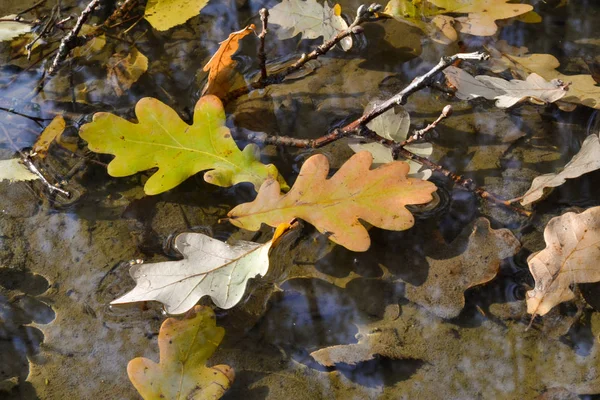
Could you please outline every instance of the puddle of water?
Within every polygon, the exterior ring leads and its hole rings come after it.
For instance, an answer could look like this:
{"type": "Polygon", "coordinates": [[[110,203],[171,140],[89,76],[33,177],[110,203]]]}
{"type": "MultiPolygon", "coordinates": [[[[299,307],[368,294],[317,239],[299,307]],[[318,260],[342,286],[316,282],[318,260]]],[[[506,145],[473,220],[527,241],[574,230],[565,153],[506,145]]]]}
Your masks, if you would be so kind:
{"type": "MultiPolygon", "coordinates": [[[[272,256],[272,274],[300,275],[299,266],[323,279],[293,279],[282,284],[279,292],[270,276],[254,283],[240,306],[216,314],[227,335],[209,363],[232,365],[237,377],[226,398],[287,399],[324,398],[440,398],[536,398],[546,391],[563,399],[600,393],[598,337],[600,331],[596,284],[581,288],[590,308],[579,301],[559,306],[528,332],[523,293],[533,284],[525,258],[544,246],[542,232],[549,219],[568,209],[598,205],[600,176],[596,171],[555,189],[530,220],[480,202],[475,196],[437,177],[442,205],[434,211],[418,213],[415,227],[402,233],[371,229],[372,246],[366,253],[353,253],[332,244],[308,226],[294,245],[272,256]],[[524,246],[519,253],[499,264],[499,275],[492,283],[466,290],[463,311],[453,318],[441,319],[433,309],[407,300],[409,288],[424,285],[439,255],[435,251],[450,245],[477,217],[488,216],[494,228],[510,227],[524,246]],[[332,368],[319,364],[311,354],[331,346],[346,359],[332,368]],[[363,354],[362,363],[351,359],[363,354]]],[[[156,303],[109,308],[108,303],[132,288],[128,260],[143,259],[148,262],[165,260],[167,240],[176,232],[198,231],[223,240],[240,234],[236,228],[219,222],[234,205],[254,199],[250,185],[219,189],[194,176],[170,192],[145,198],[142,188],[148,173],[126,178],[109,178],[104,166],[89,162],[82,147],[74,156],[53,146],[47,162],[56,182],[66,175],[78,198],[66,203],[51,199],[37,185],[0,183],[0,381],[17,377],[19,384],[0,397],[33,399],[84,398],[138,399],[125,373],[128,360],[141,355],[158,361],[156,337],[164,316],[156,303]]],[[[369,25],[351,53],[331,52],[315,73],[242,98],[227,106],[231,125],[272,134],[288,134],[300,138],[314,138],[360,114],[370,99],[388,97],[434,65],[442,54],[458,52],[458,46],[422,45],[419,31],[391,20],[369,25]]],[[[562,167],[577,150],[587,133],[591,110],[582,108],[569,113],[527,105],[506,111],[484,101],[459,102],[431,89],[413,95],[406,107],[416,127],[435,119],[445,104],[454,104],[454,114],[437,129],[432,159],[508,199],[524,193],[534,176],[562,167]]],[[[264,3],[247,2],[234,11],[234,4],[210,3],[200,17],[164,35],[142,24],[137,47],[150,58],[150,71],[124,96],[118,97],[104,81],[104,72],[94,57],[73,64],[73,83],[59,75],[44,92],[54,100],[15,109],[40,121],[1,111],[0,120],[17,148],[30,147],[55,110],[65,110],[72,125],[66,136],[76,137],[78,125],[90,120],[93,111],[111,111],[131,119],[133,106],[140,97],[155,96],[189,117],[205,76],[198,71],[223,38],[246,25],[264,3]],[[85,103],[71,104],[72,88],[77,86],[85,103]]],[[[512,23],[502,27],[498,37],[516,46],[528,46],[531,53],[551,53],[559,57],[568,72],[587,73],[576,60],[596,54],[596,46],[576,44],[577,39],[598,37],[599,6],[593,2],[573,2],[560,9],[539,2],[536,6],[544,21],[540,24],[512,23]]],[[[324,153],[336,169],[353,153],[340,141],[317,151],[265,148],[263,161],[274,162],[289,182],[293,182],[303,161],[312,153],[324,153]]],[[[0,100],[14,104],[33,89],[41,71],[34,68],[0,91],[0,100]]],[[[317,41],[270,41],[267,49],[269,58],[308,51],[317,41]]],[[[0,84],[8,83],[25,64],[22,58],[11,61],[8,45],[0,43],[0,84]]],[[[243,43],[239,64],[248,72],[256,67],[254,42],[243,43]]],[[[13,157],[14,149],[0,133],[0,158],[13,157]]],[[[480,38],[467,38],[465,46],[475,51],[484,43],[480,38]]],[[[24,7],[24,3],[0,5],[3,15],[24,7]]],[[[361,4],[354,0],[341,3],[344,10],[354,10],[361,4]]],[[[445,259],[461,254],[463,247],[449,249],[445,259]]],[[[266,241],[267,231],[244,239],[266,241]]],[[[98,59],[110,56],[108,48],[98,59]]]]}

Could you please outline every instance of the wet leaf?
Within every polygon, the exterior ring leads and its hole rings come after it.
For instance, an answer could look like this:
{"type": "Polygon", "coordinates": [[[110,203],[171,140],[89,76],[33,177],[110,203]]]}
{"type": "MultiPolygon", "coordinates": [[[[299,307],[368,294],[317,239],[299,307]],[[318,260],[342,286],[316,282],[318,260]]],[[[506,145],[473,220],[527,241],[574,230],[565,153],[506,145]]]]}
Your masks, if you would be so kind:
{"type": "MultiPolygon", "coordinates": [[[[300,34],[306,39],[315,39],[323,36],[325,42],[333,38],[340,32],[348,28],[348,25],[341,16],[341,8],[337,3],[332,9],[326,0],[323,5],[319,4],[316,0],[284,0],[269,10],[269,22],[275,24],[280,25],[281,29],[277,30],[277,37],[281,40],[288,39],[300,34]]],[[[346,37],[340,43],[341,47],[346,51],[352,47],[352,41],[351,37],[346,37]]]]}
{"type": "Polygon", "coordinates": [[[36,154],[36,156],[42,159],[46,157],[48,150],[52,142],[58,138],[61,135],[65,128],[65,121],[62,115],[57,115],[39,136],[32,149],[36,154]]]}
{"type": "Polygon", "coordinates": [[[502,260],[515,254],[520,249],[520,243],[508,229],[491,229],[490,222],[484,218],[479,218],[463,230],[461,234],[449,245],[439,249],[435,258],[427,257],[429,268],[426,282],[419,286],[407,283],[404,296],[442,318],[452,318],[458,316],[465,304],[464,292],[469,288],[488,282],[496,276],[502,260]]]}
{"type": "Polygon", "coordinates": [[[15,159],[0,160],[0,181],[7,180],[10,182],[27,181],[39,179],[39,177],[31,172],[26,166],[22,164],[18,158],[13,158],[15,159]]]}
{"type": "Polygon", "coordinates": [[[553,103],[564,97],[567,93],[568,88],[561,80],[554,80],[548,83],[545,79],[534,73],[530,74],[525,81],[516,79],[509,81],[500,78],[481,75],[474,77],[469,74],[465,71],[459,68],[451,66],[444,70],[444,74],[452,86],[458,90],[454,93],[459,99],[468,100],[479,97],[483,97],[489,100],[495,99],[497,108],[509,108],[520,102],[527,101],[537,104],[553,103]]]}
{"type": "MultiPolygon", "coordinates": [[[[26,23],[18,22],[14,21],[0,21],[0,41],[7,41],[12,39],[16,37],[31,31],[31,25],[26,23]]],[[[10,20],[14,19],[17,15],[8,15],[0,18],[0,19],[5,20],[10,20]]]]}
{"type": "Polygon", "coordinates": [[[107,70],[107,77],[108,81],[115,91],[117,96],[122,96],[147,70],[148,66],[148,60],[146,56],[133,47],[128,54],[118,53],[109,58],[106,66],[107,70]]]}
{"type": "Polygon", "coordinates": [[[165,320],[161,326],[158,338],[158,344],[160,351],[160,359],[158,364],[144,357],[138,357],[130,361],[127,368],[129,378],[144,400],[175,399],[217,399],[223,396],[231,384],[234,378],[234,372],[232,368],[226,365],[218,365],[207,368],[206,363],[221,342],[225,332],[223,328],[216,326],[214,312],[208,307],[196,306],[191,314],[183,319],[169,318],[165,320]]]}
{"type": "Polygon", "coordinates": [[[600,86],[597,86],[595,81],[592,75],[579,74],[577,75],[565,75],[556,70],[560,65],[559,61],[553,56],[549,54],[531,54],[520,57],[516,56],[504,55],[505,58],[509,59],[512,63],[511,70],[522,76],[534,72],[538,74],[547,80],[558,79],[569,84],[569,91],[561,101],[583,105],[594,108],[600,109],[600,86]]]}
{"type": "Polygon", "coordinates": [[[588,136],[582,145],[579,151],[560,172],[547,174],[539,176],[534,179],[530,188],[525,194],[521,202],[522,205],[530,204],[544,198],[552,189],[565,183],[567,179],[572,179],[593,171],[600,169],[600,139],[598,135],[593,134],[588,136]]]}
{"type": "Polygon", "coordinates": [[[514,65],[507,56],[522,56],[528,53],[529,51],[527,47],[517,47],[509,45],[505,40],[500,40],[491,45],[485,47],[486,51],[490,54],[490,59],[482,62],[480,65],[496,74],[504,71],[514,66],[514,65]]]}
{"type": "Polygon", "coordinates": [[[529,314],[544,315],[556,305],[574,298],[574,294],[570,286],[577,283],[588,283],[600,281],[600,266],[597,262],[600,258],[600,207],[593,207],[579,214],[570,212],[558,217],[552,218],[545,228],[544,237],[546,244],[545,249],[531,255],[528,260],[529,268],[535,280],[535,286],[533,290],[527,292],[527,310],[529,314]]]}
{"type": "Polygon", "coordinates": [[[111,302],[111,304],[119,304],[143,301],[158,301],[164,304],[168,314],[180,314],[190,310],[204,295],[210,295],[216,305],[224,309],[232,308],[240,301],[245,291],[248,280],[257,276],[264,276],[269,267],[269,251],[276,240],[289,228],[289,224],[282,224],[281,230],[275,234],[274,239],[264,244],[243,241],[230,245],[203,234],[195,233],[182,233],[175,238],[174,247],[184,258],[178,261],[170,261],[148,264],[137,264],[131,267],[130,274],[136,282],[135,288],[123,296],[111,302]]]}
{"type": "Polygon", "coordinates": [[[256,25],[252,24],[239,31],[231,33],[227,39],[221,42],[219,48],[203,68],[204,71],[209,71],[208,80],[206,85],[203,90],[202,95],[213,94],[222,99],[231,87],[231,74],[235,72],[235,67],[237,63],[230,57],[239,49],[239,41],[246,36],[254,31],[256,25]]]}
{"type": "Polygon", "coordinates": [[[405,230],[413,226],[414,219],[411,213],[404,207],[408,204],[422,204],[432,200],[431,193],[436,190],[435,185],[429,182],[406,177],[410,166],[403,162],[392,162],[371,171],[372,155],[365,151],[356,154],[345,163],[332,178],[328,179],[329,163],[324,155],[314,155],[305,162],[293,187],[287,194],[281,196],[279,184],[273,180],[266,181],[260,188],[257,198],[252,202],[239,205],[229,212],[229,221],[239,227],[254,231],[258,230],[263,222],[273,227],[297,217],[312,224],[332,241],[354,251],[366,251],[370,245],[369,234],[358,218],[377,227],[392,230],[405,230]]]}
{"type": "MultiPolygon", "coordinates": [[[[73,57],[84,57],[91,56],[99,52],[103,49],[106,44],[106,39],[105,35],[101,35],[93,37],[83,45],[74,48],[71,53],[73,57]]],[[[80,32],[79,36],[83,36],[89,34],[94,33],[98,28],[84,23],[80,32]]]]}
{"type": "Polygon", "coordinates": [[[431,0],[425,1],[391,0],[385,8],[384,13],[404,22],[421,29],[433,39],[445,45],[458,39],[455,31],[478,36],[493,36],[497,31],[498,27],[495,21],[514,17],[525,14],[534,9],[531,5],[509,3],[510,0],[431,0]],[[467,14],[466,16],[456,16],[454,15],[467,14]]]}
{"type": "Polygon", "coordinates": [[[173,27],[184,23],[191,18],[199,14],[202,9],[208,2],[208,0],[148,0],[145,11],[145,18],[154,28],[160,31],[165,31],[173,27]]]}
{"type": "MultiPolygon", "coordinates": [[[[369,123],[367,127],[375,132],[380,136],[397,142],[401,142],[405,140],[409,131],[410,125],[410,115],[401,107],[389,110],[369,123]]],[[[369,151],[373,157],[373,165],[376,166],[394,161],[391,149],[379,143],[360,143],[359,139],[351,139],[349,143],[350,148],[355,152],[364,151],[369,151]]],[[[433,151],[433,147],[430,142],[413,144],[406,146],[406,149],[422,157],[427,157],[431,155],[433,151]]],[[[408,176],[423,179],[429,179],[432,173],[431,169],[426,169],[419,173],[422,165],[414,161],[406,160],[410,167],[408,176]]],[[[364,112],[367,113],[377,106],[378,102],[375,101],[368,104],[364,112]]]]}
{"type": "Polygon", "coordinates": [[[136,104],[136,113],[139,123],[132,123],[109,113],[96,113],[92,122],[81,127],[80,136],[88,142],[88,147],[95,152],[112,154],[116,156],[108,166],[109,175],[117,177],[126,176],[149,169],[159,167],[146,183],[144,189],[147,194],[157,194],[171,189],[198,172],[209,170],[204,176],[205,181],[220,186],[230,186],[242,182],[252,182],[257,188],[268,178],[276,179],[286,187],[275,166],[261,164],[256,154],[259,149],[254,145],[248,145],[243,151],[239,150],[228,129],[224,126],[225,116],[222,104],[217,97],[209,95],[201,98],[196,105],[194,113],[194,121],[191,126],[182,121],[173,109],[154,98],[143,98],[136,104]]]}

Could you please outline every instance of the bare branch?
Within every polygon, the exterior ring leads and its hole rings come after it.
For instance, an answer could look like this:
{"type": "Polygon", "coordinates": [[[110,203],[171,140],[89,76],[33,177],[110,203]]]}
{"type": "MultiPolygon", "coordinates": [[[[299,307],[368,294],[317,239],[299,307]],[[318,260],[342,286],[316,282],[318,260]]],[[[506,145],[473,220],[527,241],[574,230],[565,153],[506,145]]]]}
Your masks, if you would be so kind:
{"type": "Polygon", "coordinates": [[[259,13],[262,24],[262,32],[258,35],[260,42],[258,53],[258,57],[260,68],[261,74],[260,81],[263,82],[267,79],[266,61],[265,44],[265,38],[268,32],[268,21],[269,13],[266,8],[262,8],[259,13]]]}

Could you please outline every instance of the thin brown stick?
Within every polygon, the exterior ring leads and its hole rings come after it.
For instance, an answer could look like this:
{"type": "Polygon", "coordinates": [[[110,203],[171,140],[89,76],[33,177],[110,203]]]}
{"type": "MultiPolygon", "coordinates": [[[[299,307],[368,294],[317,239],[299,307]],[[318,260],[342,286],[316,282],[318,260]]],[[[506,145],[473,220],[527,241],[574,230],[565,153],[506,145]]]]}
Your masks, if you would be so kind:
{"type": "Polygon", "coordinates": [[[290,74],[299,70],[308,62],[316,59],[320,56],[325,54],[343,39],[353,34],[363,33],[360,25],[365,22],[370,22],[379,19],[377,12],[381,10],[382,6],[378,4],[373,4],[367,7],[363,5],[358,8],[356,18],[348,28],[340,32],[333,38],[317,47],[308,54],[304,54],[293,64],[280,73],[272,75],[262,80],[262,72],[259,80],[249,85],[228,93],[223,99],[223,103],[226,104],[254,90],[264,88],[271,85],[281,83],[290,74]]]}
{"type": "Polygon", "coordinates": [[[77,38],[82,27],[89,17],[100,3],[100,0],[92,0],[82,12],[78,18],[74,27],[62,40],[55,58],[51,66],[48,71],[48,76],[53,76],[71,50],[79,45],[77,38]]]}
{"type": "Polygon", "coordinates": [[[269,13],[266,8],[263,8],[259,11],[262,24],[262,32],[258,35],[260,42],[258,53],[258,57],[260,68],[261,73],[260,82],[264,82],[268,78],[266,67],[265,39],[268,32],[268,21],[269,13]]]}
{"type": "Polygon", "coordinates": [[[41,0],[30,7],[18,13],[15,18],[20,18],[21,15],[33,10],[40,6],[44,4],[47,0],[41,0]]]}

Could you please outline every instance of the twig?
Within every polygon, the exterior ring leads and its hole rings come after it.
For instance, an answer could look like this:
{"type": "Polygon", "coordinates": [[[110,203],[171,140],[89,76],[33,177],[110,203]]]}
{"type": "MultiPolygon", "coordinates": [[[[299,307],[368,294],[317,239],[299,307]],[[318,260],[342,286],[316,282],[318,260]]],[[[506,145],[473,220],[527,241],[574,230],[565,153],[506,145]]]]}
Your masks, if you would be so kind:
{"type": "Polygon", "coordinates": [[[100,4],[100,0],[92,0],[82,12],[77,20],[75,25],[71,31],[64,37],[60,44],[58,52],[51,66],[48,71],[48,76],[53,76],[71,50],[79,45],[77,38],[82,27],[96,7],[100,4]]]}
{"type": "Polygon", "coordinates": [[[333,38],[317,47],[308,54],[304,54],[293,64],[280,73],[275,74],[263,79],[261,70],[261,78],[257,81],[249,85],[228,93],[222,101],[226,104],[256,89],[261,89],[271,85],[281,83],[290,74],[299,70],[309,61],[316,59],[320,56],[325,54],[343,39],[353,34],[357,34],[362,33],[363,29],[360,25],[365,22],[370,22],[379,19],[377,13],[384,7],[374,3],[367,7],[363,5],[358,8],[356,17],[352,24],[346,29],[340,32],[333,38]]]}
{"type": "Polygon", "coordinates": [[[480,197],[495,204],[504,206],[516,212],[528,216],[532,215],[529,211],[513,206],[509,201],[501,199],[481,187],[477,186],[473,180],[460,176],[425,158],[417,155],[406,149],[405,146],[422,138],[424,134],[435,128],[439,122],[448,117],[452,111],[452,107],[446,106],[439,117],[425,128],[416,132],[406,141],[399,143],[382,137],[370,129],[366,125],[375,118],[397,105],[405,104],[409,97],[432,82],[435,75],[458,60],[484,60],[490,57],[486,53],[476,52],[456,55],[442,58],[438,64],[425,74],[416,78],[404,89],[400,92],[351,123],[316,139],[300,139],[283,136],[272,136],[262,133],[253,133],[245,137],[250,141],[266,144],[303,148],[318,148],[352,134],[367,138],[391,148],[394,158],[401,156],[406,159],[413,160],[425,166],[446,176],[456,184],[474,193],[480,197]]]}
{"type": "Polygon", "coordinates": [[[262,24],[262,32],[258,35],[260,42],[258,53],[258,57],[260,68],[261,74],[260,81],[263,82],[267,79],[266,61],[265,44],[265,38],[268,32],[268,21],[269,13],[266,8],[263,8],[259,11],[262,24]]]}
{"type": "Polygon", "coordinates": [[[38,7],[44,4],[47,0],[41,0],[30,7],[20,12],[16,15],[16,18],[20,18],[21,15],[33,10],[38,7]]]}
{"type": "Polygon", "coordinates": [[[400,143],[400,146],[403,147],[412,143],[423,140],[424,136],[431,130],[435,129],[440,122],[446,118],[450,117],[452,115],[453,109],[451,105],[446,105],[443,109],[439,117],[433,122],[428,125],[424,128],[416,131],[409,137],[407,139],[400,143]]]}

